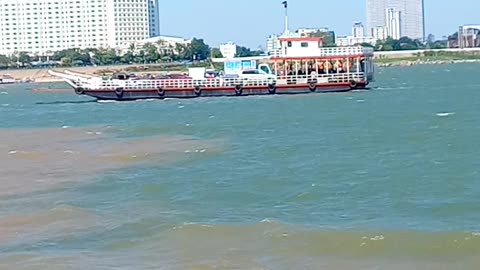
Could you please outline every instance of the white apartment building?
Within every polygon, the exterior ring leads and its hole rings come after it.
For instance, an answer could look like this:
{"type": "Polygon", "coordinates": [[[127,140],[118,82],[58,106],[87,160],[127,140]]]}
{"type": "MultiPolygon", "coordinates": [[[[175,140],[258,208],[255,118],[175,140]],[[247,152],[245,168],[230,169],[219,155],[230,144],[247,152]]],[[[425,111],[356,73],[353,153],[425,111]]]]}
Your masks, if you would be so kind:
{"type": "Polygon", "coordinates": [[[364,28],[362,23],[358,21],[357,21],[353,23],[352,30],[352,34],[349,36],[338,36],[335,41],[337,46],[352,46],[364,43],[369,43],[367,44],[375,45],[377,40],[374,37],[370,36],[365,36],[364,28]]]}
{"type": "Polygon", "coordinates": [[[357,37],[349,36],[346,36],[342,37],[337,37],[336,40],[336,45],[339,46],[352,46],[364,43],[366,43],[370,44],[374,46],[375,45],[377,40],[375,38],[371,37],[357,37]]]}
{"type": "Polygon", "coordinates": [[[164,51],[171,52],[175,54],[177,53],[176,48],[177,44],[184,45],[188,45],[193,41],[190,39],[186,39],[181,37],[169,36],[161,35],[163,36],[158,36],[134,42],[126,42],[115,48],[123,55],[124,54],[131,50],[132,45],[133,43],[135,50],[133,51],[138,52],[143,49],[144,45],[148,44],[152,44],[156,46],[164,51]]]}
{"type": "Polygon", "coordinates": [[[237,52],[237,46],[236,44],[232,42],[227,42],[229,43],[221,44],[220,43],[219,49],[224,58],[234,58],[237,52]]]}
{"type": "Polygon", "coordinates": [[[357,21],[358,22],[354,22],[352,29],[352,33],[353,37],[357,38],[360,37],[364,37],[365,35],[364,27],[362,23],[357,21]]]}
{"type": "Polygon", "coordinates": [[[388,8],[385,10],[386,26],[387,32],[387,36],[397,40],[401,38],[402,37],[401,20],[401,13],[393,8],[388,8]]]}
{"type": "Polygon", "coordinates": [[[319,32],[328,32],[329,30],[329,29],[325,27],[320,27],[322,28],[298,28],[295,33],[301,36],[307,36],[313,33],[319,32]]]}
{"type": "Polygon", "coordinates": [[[372,37],[376,40],[386,40],[388,36],[388,32],[386,27],[384,26],[377,26],[373,28],[372,29],[372,37]]]}
{"type": "Polygon", "coordinates": [[[158,6],[158,0],[0,0],[0,54],[10,55],[20,52],[27,52],[33,55],[47,55],[53,52],[70,48],[113,48],[124,42],[132,42],[148,38],[154,31],[149,30],[155,25],[155,31],[160,28],[157,18],[153,24],[151,10],[152,5],[158,6]]]}
{"type": "Polygon", "coordinates": [[[281,49],[281,43],[279,39],[280,37],[277,35],[270,35],[267,39],[267,47],[266,45],[268,55],[277,55],[280,53],[281,49]]]}
{"type": "Polygon", "coordinates": [[[134,42],[146,39],[146,38],[150,37],[150,28],[149,11],[150,9],[149,0],[145,0],[141,1],[137,0],[106,0],[107,4],[107,13],[106,15],[107,19],[108,47],[114,48],[125,42],[134,42]]]}
{"type": "Polygon", "coordinates": [[[367,29],[371,30],[378,26],[386,26],[386,14],[385,10],[388,8],[393,8],[400,13],[401,17],[400,27],[401,31],[401,35],[414,39],[425,40],[424,4],[424,0],[367,0],[367,29]]]}

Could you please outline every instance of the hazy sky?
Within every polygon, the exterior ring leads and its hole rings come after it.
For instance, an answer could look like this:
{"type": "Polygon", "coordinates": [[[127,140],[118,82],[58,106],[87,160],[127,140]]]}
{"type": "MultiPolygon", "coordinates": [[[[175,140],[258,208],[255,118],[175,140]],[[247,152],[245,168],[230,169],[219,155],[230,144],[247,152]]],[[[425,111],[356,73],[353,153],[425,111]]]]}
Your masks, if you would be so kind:
{"type": "MultiPolygon", "coordinates": [[[[231,41],[254,48],[260,45],[264,47],[266,38],[270,34],[283,32],[284,26],[284,10],[280,0],[160,0],[161,30],[161,35],[174,35],[188,38],[195,37],[203,37],[211,46],[216,46],[220,43],[231,41]]],[[[366,0],[288,0],[289,23],[291,31],[300,27],[327,27],[336,31],[337,35],[350,35],[352,22],[358,19],[366,24],[366,0]]],[[[438,38],[456,32],[460,24],[480,24],[478,13],[480,9],[480,0],[425,0],[426,33],[432,33],[438,38]]]]}

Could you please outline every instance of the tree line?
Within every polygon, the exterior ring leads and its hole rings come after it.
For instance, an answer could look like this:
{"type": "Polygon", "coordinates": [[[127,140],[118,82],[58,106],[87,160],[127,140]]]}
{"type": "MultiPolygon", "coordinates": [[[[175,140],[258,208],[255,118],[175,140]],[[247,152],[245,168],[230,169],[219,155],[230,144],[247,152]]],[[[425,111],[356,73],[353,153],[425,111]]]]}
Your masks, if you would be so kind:
{"type": "MultiPolygon", "coordinates": [[[[173,45],[164,40],[160,40],[154,43],[147,43],[139,47],[132,43],[127,50],[118,51],[114,49],[70,49],[54,52],[48,57],[49,63],[46,56],[32,56],[25,52],[19,52],[10,56],[0,55],[0,68],[16,67],[16,68],[46,65],[78,66],[99,65],[136,64],[147,64],[202,61],[212,58],[219,58],[223,57],[218,48],[212,48],[205,43],[203,39],[194,38],[190,43],[177,43],[173,45]]],[[[433,35],[429,35],[426,42],[405,37],[398,39],[387,38],[386,40],[378,40],[375,45],[367,43],[359,44],[365,46],[372,47],[377,51],[413,50],[424,49],[442,49],[448,47],[448,41],[454,40],[458,37],[458,33],[453,33],[447,40],[435,41],[433,35]]],[[[324,46],[329,47],[335,46],[335,37],[333,32],[324,32],[318,31],[309,35],[312,37],[322,37],[324,41],[324,46]]],[[[236,56],[243,57],[264,55],[266,53],[262,49],[255,50],[242,46],[238,46],[236,56]]]]}
{"type": "Polygon", "coordinates": [[[437,40],[436,42],[431,34],[425,43],[417,39],[413,39],[406,37],[402,37],[399,39],[394,39],[390,37],[385,40],[378,40],[375,45],[367,44],[363,44],[361,45],[372,47],[377,51],[391,51],[408,50],[431,49],[443,49],[448,47],[448,40],[437,40]]]}
{"type": "MultiPolygon", "coordinates": [[[[173,45],[164,40],[160,40],[154,43],[147,43],[142,46],[138,46],[132,43],[128,49],[124,50],[118,50],[107,48],[95,49],[97,48],[85,49],[78,49],[74,48],[53,52],[49,57],[43,56],[32,56],[25,52],[20,52],[10,56],[0,55],[0,68],[5,68],[12,67],[21,68],[50,65],[74,66],[105,65],[132,64],[153,64],[179,62],[184,63],[199,61],[204,61],[210,58],[216,58],[223,57],[218,48],[212,48],[201,39],[193,38],[189,43],[177,43],[173,45]]],[[[239,45],[236,56],[240,57],[257,56],[265,53],[261,50],[253,50],[239,45]]]]}
{"type": "MultiPolygon", "coordinates": [[[[435,40],[434,36],[429,34],[426,42],[423,42],[417,39],[413,39],[406,37],[402,37],[399,39],[394,39],[390,37],[385,40],[379,40],[374,44],[366,43],[356,44],[367,47],[371,47],[378,51],[387,51],[408,50],[431,49],[440,49],[447,48],[449,40],[457,38],[458,32],[448,37],[449,38],[445,40],[435,40]]],[[[323,46],[328,47],[336,47],[335,34],[332,32],[317,31],[307,35],[310,37],[321,37],[323,40],[323,46]]]]}

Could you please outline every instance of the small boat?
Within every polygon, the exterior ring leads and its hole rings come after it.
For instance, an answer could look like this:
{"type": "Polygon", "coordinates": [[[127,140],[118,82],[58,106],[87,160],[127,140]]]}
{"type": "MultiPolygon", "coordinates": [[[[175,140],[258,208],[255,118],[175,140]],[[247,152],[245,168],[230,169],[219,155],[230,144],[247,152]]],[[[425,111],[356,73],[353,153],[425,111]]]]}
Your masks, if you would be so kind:
{"type": "Polygon", "coordinates": [[[0,84],[12,84],[16,83],[16,80],[12,77],[8,75],[2,75],[4,76],[0,76],[0,84]]]}
{"type": "MultiPolygon", "coordinates": [[[[322,38],[300,37],[287,37],[279,39],[280,48],[275,55],[267,56],[260,60],[265,63],[251,65],[246,68],[228,69],[229,73],[208,71],[204,68],[190,68],[187,75],[153,76],[141,77],[125,73],[117,73],[110,77],[103,77],[83,74],[70,71],[60,72],[49,70],[51,75],[61,78],[69,84],[77,94],[90,96],[103,100],[122,100],[207,97],[288,94],[299,94],[329,92],[341,92],[366,88],[374,78],[373,49],[361,46],[339,47],[323,47],[322,38]]],[[[235,60],[243,61],[241,58],[235,60]]]]}

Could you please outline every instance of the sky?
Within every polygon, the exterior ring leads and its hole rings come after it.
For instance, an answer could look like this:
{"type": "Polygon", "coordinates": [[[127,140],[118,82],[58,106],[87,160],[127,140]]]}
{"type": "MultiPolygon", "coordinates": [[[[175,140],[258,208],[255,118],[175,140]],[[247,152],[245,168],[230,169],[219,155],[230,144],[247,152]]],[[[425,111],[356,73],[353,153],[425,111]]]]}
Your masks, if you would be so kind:
{"type": "MultiPolygon", "coordinates": [[[[240,45],[256,48],[260,46],[265,47],[266,39],[270,34],[282,33],[284,29],[284,9],[281,0],[160,0],[161,35],[169,35],[190,38],[194,37],[203,38],[211,46],[216,47],[221,43],[232,41],[240,45]]],[[[366,24],[366,0],[288,0],[289,29],[294,30],[300,27],[316,28],[321,27],[327,27],[335,31],[337,35],[349,35],[353,21],[361,21],[366,24]]],[[[480,0],[425,0],[425,10],[426,34],[432,33],[438,39],[457,31],[460,24],[480,24],[478,13],[480,6],[480,0]]]]}

